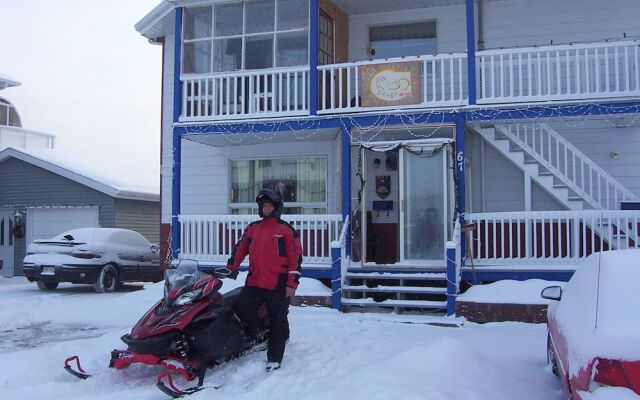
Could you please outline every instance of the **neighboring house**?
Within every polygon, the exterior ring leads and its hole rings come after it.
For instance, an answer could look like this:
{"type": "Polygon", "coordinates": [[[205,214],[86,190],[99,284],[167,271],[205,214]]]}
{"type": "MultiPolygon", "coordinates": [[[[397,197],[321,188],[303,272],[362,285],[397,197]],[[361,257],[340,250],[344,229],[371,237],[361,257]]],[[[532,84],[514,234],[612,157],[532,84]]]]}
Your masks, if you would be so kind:
{"type": "Polygon", "coordinates": [[[422,309],[447,309],[451,313],[460,281],[538,278],[569,279],[576,261],[597,250],[638,246],[640,214],[637,207],[640,183],[640,2],[633,0],[536,0],[432,0],[410,1],[368,0],[310,0],[206,1],[164,0],[135,26],[152,43],[163,44],[162,201],[162,244],[170,243],[172,258],[194,258],[205,264],[224,264],[243,227],[257,216],[253,197],[262,186],[281,190],[287,204],[284,218],[300,229],[305,251],[305,275],[331,278],[330,242],[338,240],[348,217],[350,222],[341,242],[343,275],[333,279],[343,305],[422,309]],[[390,285],[368,282],[383,271],[390,285]],[[431,289],[423,282],[438,281],[431,289]]]}
{"type": "Polygon", "coordinates": [[[1,273],[6,276],[22,275],[22,263],[28,243],[36,239],[46,239],[70,229],[85,227],[115,227],[135,230],[154,243],[159,242],[159,222],[160,212],[157,173],[121,167],[115,164],[103,165],[94,160],[77,160],[81,156],[65,157],[53,150],[29,150],[8,148],[0,151],[0,257],[5,261],[1,273]]]}
{"type": "MultiPolygon", "coordinates": [[[[10,147],[29,149],[47,148],[54,149],[55,141],[55,136],[30,130],[24,129],[18,112],[10,101],[0,95],[0,150],[10,147]]],[[[20,83],[6,76],[0,74],[0,91],[7,88],[12,87],[19,86],[20,83]]]]}

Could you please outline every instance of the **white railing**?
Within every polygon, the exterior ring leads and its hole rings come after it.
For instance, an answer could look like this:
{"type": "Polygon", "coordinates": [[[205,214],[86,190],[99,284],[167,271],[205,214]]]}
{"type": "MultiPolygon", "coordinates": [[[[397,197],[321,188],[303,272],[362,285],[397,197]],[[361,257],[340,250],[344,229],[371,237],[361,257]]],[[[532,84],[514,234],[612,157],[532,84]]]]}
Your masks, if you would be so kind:
{"type": "Polygon", "coordinates": [[[338,113],[407,108],[457,106],[466,105],[468,101],[467,78],[467,67],[466,54],[443,54],[369,61],[364,61],[318,66],[319,96],[318,114],[338,113]],[[363,93],[369,88],[363,88],[362,78],[361,74],[364,67],[389,64],[405,63],[420,62],[420,100],[415,104],[403,105],[363,107],[362,101],[363,93]]]}
{"type": "MultiPolygon", "coordinates": [[[[231,255],[235,245],[242,235],[246,227],[252,222],[258,220],[259,216],[245,215],[180,215],[181,233],[180,240],[181,258],[187,258],[201,261],[226,262],[231,255]]],[[[339,239],[342,216],[338,214],[319,214],[317,215],[283,215],[282,219],[293,225],[300,234],[304,257],[303,264],[331,264],[330,242],[339,239]]]]}
{"type": "Polygon", "coordinates": [[[640,238],[638,234],[640,226],[640,211],[596,210],[585,211],[473,213],[465,215],[466,222],[476,225],[471,241],[467,246],[476,265],[517,264],[551,264],[574,263],[596,251],[640,247],[640,238]]]}
{"type": "Polygon", "coordinates": [[[640,95],[640,65],[639,42],[634,40],[580,44],[480,51],[476,53],[477,67],[477,74],[479,82],[477,104],[501,103],[619,97],[640,95]]]}
{"type": "Polygon", "coordinates": [[[507,137],[521,148],[586,201],[595,209],[607,209],[612,210],[619,209],[621,201],[637,201],[638,197],[600,167],[568,141],[545,123],[539,124],[522,124],[496,125],[496,130],[507,137]]]}
{"type": "Polygon", "coordinates": [[[55,146],[55,136],[53,135],[33,131],[18,127],[6,126],[0,125],[0,150],[11,147],[26,149],[38,149],[42,148],[53,149],[55,146]]]}
{"type": "Polygon", "coordinates": [[[181,121],[194,121],[251,118],[304,115],[308,115],[309,111],[308,93],[309,75],[309,67],[300,67],[278,68],[253,71],[241,71],[182,77],[182,114],[181,121]]]}

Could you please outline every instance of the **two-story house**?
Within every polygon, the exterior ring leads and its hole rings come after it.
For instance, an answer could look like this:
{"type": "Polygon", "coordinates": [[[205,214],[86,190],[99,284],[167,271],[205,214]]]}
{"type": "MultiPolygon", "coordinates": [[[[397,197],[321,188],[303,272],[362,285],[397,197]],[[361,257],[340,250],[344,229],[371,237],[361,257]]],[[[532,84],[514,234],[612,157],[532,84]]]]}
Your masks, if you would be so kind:
{"type": "Polygon", "coordinates": [[[636,209],[640,187],[640,3],[634,0],[393,0],[164,0],[135,26],[152,43],[163,45],[162,180],[162,245],[176,258],[191,258],[206,264],[224,264],[243,228],[257,217],[253,196],[263,186],[279,190],[286,200],[285,217],[301,231],[305,254],[305,275],[331,279],[331,242],[338,242],[342,270],[332,278],[341,306],[366,306],[428,310],[451,308],[461,281],[538,278],[568,279],[577,261],[594,251],[637,246],[640,213],[636,209]]]}

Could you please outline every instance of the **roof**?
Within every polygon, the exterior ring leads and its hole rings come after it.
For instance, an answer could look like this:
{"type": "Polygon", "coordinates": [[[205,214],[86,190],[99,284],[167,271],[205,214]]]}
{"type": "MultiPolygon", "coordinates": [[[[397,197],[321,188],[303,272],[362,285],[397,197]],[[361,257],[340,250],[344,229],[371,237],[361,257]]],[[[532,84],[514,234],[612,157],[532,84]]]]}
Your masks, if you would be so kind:
{"type": "Polygon", "coordinates": [[[18,86],[22,84],[21,83],[5,75],[1,74],[0,75],[0,90],[10,87],[14,86],[18,86]]]}
{"type": "Polygon", "coordinates": [[[159,201],[159,172],[103,161],[88,158],[83,159],[76,154],[65,156],[57,150],[42,149],[36,150],[30,150],[18,149],[9,147],[0,152],[0,164],[11,157],[39,167],[113,197],[123,199],[150,201],[159,201]]]}
{"type": "Polygon", "coordinates": [[[174,0],[170,2],[170,0],[162,0],[159,4],[137,23],[135,25],[135,29],[142,35],[150,39],[155,39],[164,36],[169,32],[173,30],[173,20],[172,16],[175,8],[174,0]]]}

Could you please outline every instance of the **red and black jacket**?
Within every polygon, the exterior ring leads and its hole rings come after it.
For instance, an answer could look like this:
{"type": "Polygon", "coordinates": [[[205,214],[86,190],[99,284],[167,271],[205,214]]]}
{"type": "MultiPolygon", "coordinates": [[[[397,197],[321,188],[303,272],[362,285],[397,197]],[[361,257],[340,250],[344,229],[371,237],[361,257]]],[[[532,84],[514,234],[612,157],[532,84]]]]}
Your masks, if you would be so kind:
{"type": "Polygon", "coordinates": [[[249,257],[249,273],[245,285],[265,289],[275,289],[281,277],[286,274],[286,287],[297,288],[301,274],[302,250],[299,234],[290,224],[276,217],[268,217],[250,224],[245,230],[242,237],[234,249],[232,254],[227,263],[228,268],[236,271],[248,253],[249,257]]]}

